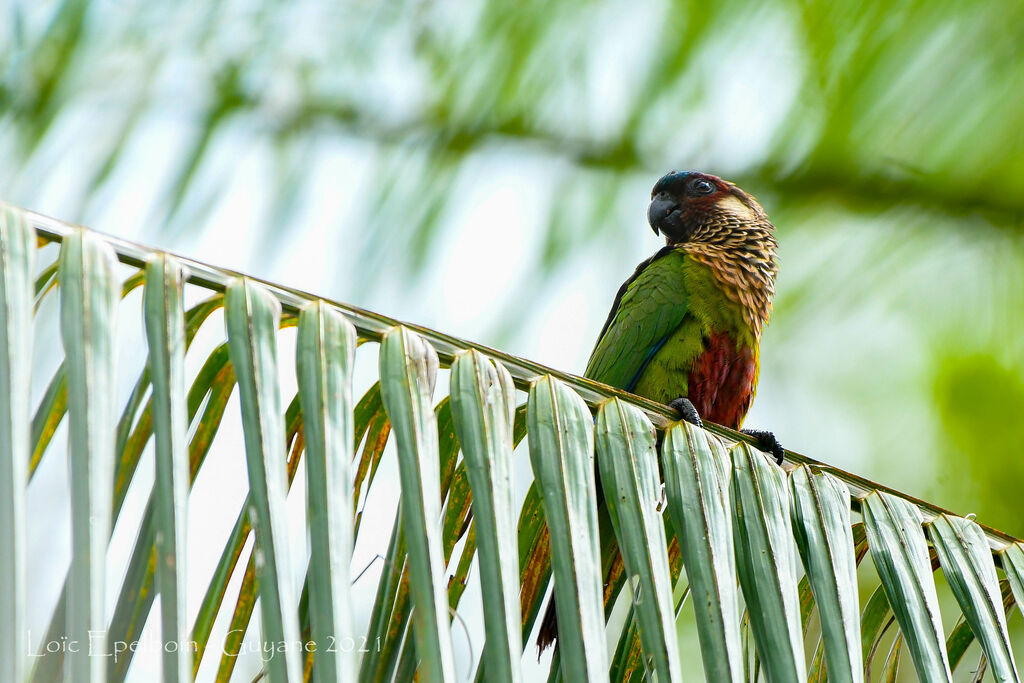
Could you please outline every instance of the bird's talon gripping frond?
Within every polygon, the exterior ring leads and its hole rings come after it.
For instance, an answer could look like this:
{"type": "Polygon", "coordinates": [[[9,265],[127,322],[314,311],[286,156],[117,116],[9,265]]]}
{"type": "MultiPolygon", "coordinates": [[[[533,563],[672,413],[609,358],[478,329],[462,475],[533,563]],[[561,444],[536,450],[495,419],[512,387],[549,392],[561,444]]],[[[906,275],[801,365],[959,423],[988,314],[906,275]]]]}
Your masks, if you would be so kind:
{"type": "Polygon", "coordinates": [[[691,401],[684,397],[680,397],[670,402],[668,405],[679,413],[682,419],[698,427],[703,428],[703,423],[696,409],[691,401]]]}
{"type": "Polygon", "coordinates": [[[784,462],[785,450],[772,432],[763,430],[745,429],[740,432],[757,440],[759,449],[772,455],[775,459],[776,463],[780,465],[784,462]]]}

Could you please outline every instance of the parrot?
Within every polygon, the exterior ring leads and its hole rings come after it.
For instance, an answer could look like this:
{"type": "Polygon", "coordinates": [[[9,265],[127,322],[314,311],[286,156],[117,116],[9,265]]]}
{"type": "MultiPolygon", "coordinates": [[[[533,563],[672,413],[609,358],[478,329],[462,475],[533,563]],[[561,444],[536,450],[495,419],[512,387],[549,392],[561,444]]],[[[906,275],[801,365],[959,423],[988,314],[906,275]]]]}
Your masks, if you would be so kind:
{"type": "MultiPolygon", "coordinates": [[[[639,265],[633,275],[620,287],[586,368],[586,377],[674,407],[683,418],[700,425],[701,418],[739,431],[753,399],[759,372],[759,344],[763,326],[768,322],[778,267],[776,230],[754,197],[722,178],[702,173],[673,171],[657,180],[648,209],[648,221],[654,233],[664,235],[667,245],[639,265]]],[[[782,449],[770,431],[746,430],[781,463],[782,449]]]]}
{"type": "MultiPolygon", "coordinates": [[[[704,419],[739,431],[754,397],[759,371],[759,341],[770,315],[778,266],[775,228],[755,198],[735,185],[714,175],[688,171],[671,171],[659,179],[653,188],[646,218],[653,232],[664,237],[667,245],[639,264],[632,276],[620,286],[587,365],[585,377],[673,407],[685,421],[701,426],[704,419]]],[[[785,452],[771,431],[743,430],[781,464],[785,452]]],[[[557,638],[557,622],[551,600],[536,642],[542,651],[557,638]]]]}

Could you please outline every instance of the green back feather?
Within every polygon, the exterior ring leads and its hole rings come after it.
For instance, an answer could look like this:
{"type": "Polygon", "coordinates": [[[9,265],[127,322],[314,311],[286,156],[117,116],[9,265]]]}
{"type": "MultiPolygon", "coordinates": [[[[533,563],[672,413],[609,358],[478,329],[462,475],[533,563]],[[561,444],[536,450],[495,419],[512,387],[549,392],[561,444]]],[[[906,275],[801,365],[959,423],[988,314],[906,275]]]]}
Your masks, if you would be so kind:
{"type": "Polygon", "coordinates": [[[714,332],[727,332],[741,344],[754,345],[753,333],[745,323],[738,306],[727,298],[708,267],[689,257],[681,247],[666,247],[642,264],[621,289],[587,366],[586,377],[614,386],[631,390],[656,400],[668,400],[659,394],[683,390],[670,398],[685,394],[685,377],[695,358],[703,351],[703,337],[714,332]],[[660,376],[671,372],[672,378],[660,376]],[[648,376],[648,369],[657,376],[648,376]]]}

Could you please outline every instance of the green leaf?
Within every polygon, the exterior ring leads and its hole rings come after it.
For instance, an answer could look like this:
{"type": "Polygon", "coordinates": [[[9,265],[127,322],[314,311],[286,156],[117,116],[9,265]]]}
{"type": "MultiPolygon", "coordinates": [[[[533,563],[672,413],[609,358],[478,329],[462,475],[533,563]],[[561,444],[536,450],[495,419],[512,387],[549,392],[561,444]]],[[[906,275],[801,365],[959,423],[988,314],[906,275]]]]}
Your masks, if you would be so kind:
{"type": "Polygon", "coordinates": [[[862,513],[868,537],[871,554],[890,605],[903,634],[920,678],[927,681],[952,680],[945,648],[938,603],[925,535],[921,527],[922,519],[919,510],[911,503],[887,493],[875,491],[868,494],[862,502],[862,513]]]}
{"type": "Polygon", "coordinates": [[[372,683],[391,680],[399,657],[402,637],[406,629],[409,612],[406,598],[399,598],[404,593],[407,597],[409,577],[406,567],[407,558],[402,519],[402,502],[400,498],[389,543],[389,548],[383,559],[383,569],[376,593],[367,631],[367,643],[380,644],[373,656],[364,659],[359,671],[359,682],[372,683]]]}
{"type": "Polygon", "coordinates": [[[665,432],[662,453],[669,518],[675,530],[693,598],[693,604],[704,669],[709,680],[738,682],[744,680],[743,654],[739,625],[739,594],[735,578],[736,570],[729,493],[729,470],[728,455],[714,436],[686,422],[678,422],[665,432]]]}
{"type": "Polygon", "coordinates": [[[535,481],[528,490],[520,510],[518,526],[518,538],[520,577],[520,608],[522,615],[522,638],[524,642],[532,631],[545,599],[552,572],[549,541],[550,537],[544,514],[541,494],[535,481]]]}
{"type": "Polygon", "coordinates": [[[237,517],[224,549],[208,585],[192,628],[192,642],[196,642],[196,651],[193,663],[193,677],[195,678],[206,651],[210,634],[221,607],[228,583],[239,560],[251,528],[248,513],[249,509],[245,504],[237,517]]]}
{"type": "Polygon", "coordinates": [[[66,363],[61,363],[47,387],[33,417],[31,428],[31,439],[32,451],[28,467],[30,480],[34,474],[55,433],[67,410],[67,386],[66,363]]]}
{"type": "Polygon", "coordinates": [[[739,580],[748,609],[758,659],[772,682],[806,679],[798,592],[799,563],[791,529],[789,488],[785,472],[762,453],[741,442],[732,447],[730,453],[733,465],[731,492],[733,507],[733,524],[739,580]]]}
{"type": "MultiPolygon", "coordinates": [[[[72,537],[72,558],[68,581],[67,614],[67,635],[70,641],[91,644],[93,651],[107,652],[105,609],[106,550],[111,528],[112,486],[114,462],[114,418],[116,389],[114,368],[116,311],[118,302],[118,284],[114,274],[115,257],[112,248],[97,236],[84,232],[74,232],[62,244],[59,271],[61,286],[61,334],[66,356],[68,394],[72,537]]],[[[90,648],[81,648],[76,652],[67,652],[67,671],[73,681],[105,681],[108,658],[90,656],[90,648]]]]}
{"type": "Polygon", "coordinates": [[[353,539],[351,462],[353,447],[353,419],[352,374],[356,341],[356,330],[337,310],[328,308],[323,302],[315,302],[302,310],[299,321],[296,365],[304,427],[307,480],[307,513],[311,553],[308,576],[311,634],[317,650],[314,662],[314,678],[318,683],[352,681],[355,676],[355,660],[351,649],[335,645],[355,636],[351,618],[350,573],[353,539]]]}
{"type": "Polygon", "coordinates": [[[821,638],[819,638],[814,650],[808,672],[807,683],[824,683],[827,679],[827,673],[824,654],[824,644],[821,638]]]}
{"type": "Polygon", "coordinates": [[[864,663],[865,676],[870,672],[871,662],[883,635],[894,620],[883,585],[879,585],[873,592],[866,603],[861,615],[861,652],[864,663]]]}
{"type": "Polygon", "coordinates": [[[661,489],[653,425],[639,409],[615,398],[600,405],[596,425],[596,450],[604,496],[628,577],[627,588],[631,590],[644,658],[644,668],[655,673],[659,681],[679,681],[682,677],[675,627],[675,614],[672,601],[672,582],[667,559],[668,553],[664,525],[659,509],[661,489]]]}
{"type": "Polygon", "coordinates": [[[883,683],[896,683],[898,678],[899,667],[904,639],[901,632],[895,638],[882,670],[880,680],[883,683]]]}
{"type": "Polygon", "coordinates": [[[988,660],[983,651],[979,658],[979,662],[975,669],[974,674],[971,680],[971,683],[981,683],[983,680],[987,672],[988,664],[988,660]]]}
{"type": "MultiPolygon", "coordinates": [[[[961,616],[947,638],[946,643],[946,648],[951,670],[955,673],[964,655],[975,639],[974,633],[965,618],[961,616]]],[[[1008,618],[1015,602],[1009,581],[1004,579],[999,582],[1004,613],[1008,618]]]]}
{"type": "Polygon", "coordinates": [[[420,674],[425,681],[449,681],[456,677],[442,555],[440,522],[441,506],[437,423],[431,404],[438,362],[436,352],[418,335],[402,327],[389,330],[382,341],[380,355],[380,370],[382,398],[396,436],[402,493],[402,515],[409,558],[411,595],[413,606],[413,632],[420,661],[420,674]]]}
{"type": "Polygon", "coordinates": [[[632,602],[629,606],[624,627],[620,635],[612,660],[610,671],[610,681],[627,681],[631,679],[633,673],[638,670],[644,672],[644,667],[640,665],[643,660],[638,621],[636,614],[636,607],[632,602]]]}
{"type": "MultiPolygon", "coordinates": [[[[203,600],[193,630],[192,641],[196,644],[197,656],[194,663],[193,677],[197,671],[207,648],[208,640],[213,623],[221,608],[228,581],[237,566],[247,537],[252,528],[250,499],[252,495],[250,491],[236,518],[236,522],[203,600]]],[[[228,681],[238,660],[239,650],[255,604],[257,584],[251,552],[232,616],[233,627],[221,649],[221,659],[216,676],[228,681]]],[[[287,426],[289,453],[286,469],[288,488],[292,486],[304,445],[301,435],[301,417],[297,394],[290,404],[285,417],[287,426]]]]}
{"type": "MultiPolygon", "coordinates": [[[[135,642],[140,636],[155,596],[153,589],[156,565],[154,502],[151,494],[120,591],[109,629],[111,639],[115,642],[135,642]]],[[[228,361],[227,345],[223,344],[215,349],[207,359],[190,388],[187,401],[190,420],[204,407],[189,445],[189,462],[190,484],[194,483],[221,422],[227,404],[235,385],[233,368],[228,361]]],[[[123,681],[127,675],[134,653],[129,649],[121,653],[113,665],[112,679],[116,682],[123,681]]],[[[205,643],[194,631],[190,641],[198,643],[193,666],[198,666],[205,643]]],[[[47,681],[43,666],[38,666],[36,680],[47,681]]],[[[62,605],[60,601],[51,624],[51,633],[62,605]]],[[[48,664],[57,657],[48,656],[41,661],[48,664]]]]}
{"type": "Polygon", "coordinates": [[[147,264],[144,297],[145,326],[149,349],[148,369],[153,382],[153,419],[156,444],[154,494],[154,506],[156,518],[156,584],[161,597],[161,642],[178,644],[175,648],[163,647],[163,681],[184,683],[190,679],[192,649],[188,647],[186,562],[187,507],[189,484],[188,439],[188,422],[185,383],[185,324],[182,300],[184,282],[182,269],[173,258],[161,254],[147,264]]]}
{"type": "MultiPolygon", "coordinates": [[[[444,566],[449,568],[455,546],[471,527],[472,515],[472,498],[465,463],[458,461],[459,445],[455,430],[450,401],[446,396],[434,409],[439,438],[438,442],[440,470],[440,496],[444,502],[441,529],[442,555],[444,566]]],[[[463,591],[466,574],[459,574],[460,568],[466,571],[473,557],[465,557],[466,552],[475,554],[475,543],[466,542],[459,565],[449,577],[447,583],[449,612],[454,615],[463,591]]],[[[417,657],[412,639],[407,637],[400,644],[400,656],[396,676],[396,680],[411,680],[415,674],[417,657]]],[[[394,617],[407,620],[409,604],[409,582],[405,580],[397,596],[395,613],[389,630],[396,631],[398,626],[394,617]]]]}
{"type": "Polygon", "coordinates": [[[215,677],[215,683],[228,683],[231,679],[255,604],[257,596],[258,586],[256,575],[256,551],[255,546],[251,551],[240,586],[239,592],[229,625],[222,651],[220,662],[215,677]]]}
{"type": "MultiPolygon", "coordinates": [[[[51,263],[42,270],[36,278],[33,286],[34,297],[32,311],[36,312],[45,296],[57,286],[57,272],[59,264],[59,259],[51,263]]],[[[7,208],[11,215],[17,215],[17,212],[7,208]]],[[[35,234],[33,230],[31,235],[34,243],[35,234]]],[[[36,251],[33,244],[32,248],[33,255],[36,251]]]]}
{"type": "Polygon", "coordinates": [[[609,661],[605,639],[600,544],[598,528],[593,446],[593,419],[584,401],[560,380],[548,375],[536,381],[530,388],[527,416],[530,454],[535,480],[541,492],[544,514],[549,529],[556,610],[560,626],[559,654],[563,678],[568,681],[599,681],[607,678],[609,661]]]}
{"type": "MultiPolygon", "coordinates": [[[[227,287],[225,304],[229,351],[237,378],[241,401],[250,493],[249,501],[254,514],[256,573],[259,586],[264,642],[274,646],[298,643],[297,604],[291,572],[285,506],[287,493],[284,424],[277,373],[276,338],[280,314],[280,304],[268,291],[244,278],[238,278],[227,287]]],[[[300,652],[294,647],[286,647],[267,663],[268,674],[273,681],[301,681],[300,652]]]]}
{"type": "MultiPolygon", "coordinates": [[[[643,658],[639,632],[637,626],[635,606],[630,602],[625,627],[621,630],[612,661],[610,672],[610,681],[626,681],[639,680],[644,676],[649,674],[649,668],[643,658]]],[[[690,594],[690,585],[679,582],[683,567],[678,544],[673,536],[668,546],[668,556],[671,584],[676,586],[675,590],[679,595],[674,604],[674,615],[677,620],[683,604],[690,594]]],[[[666,533],[670,533],[670,527],[666,527],[666,533]]],[[[675,624],[673,624],[673,633],[675,633],[675,624]]]]}
{"type": "MultiPolygon", "coordinates": [[[[33,417],[31,442],[33,449],[29,465],[29,477],[32,478],[57,428],[63,419],[67,409],[66,363],[62,362],[55,372],[33,417]]],[[[125,416],[119,421],[115,449],[115,456],[122,453],[131,423],[131,419],[137,411],[145,389],[148,385],[148,371],[144,370],[133,392],[125,409],[125,416]]],[[[121,299],[143,283],[144,279],[142,272],[135,272],[121,284],[121,299]]],[[[114,496],[115,504],[115,521],[137,457],[127,478],[120,478],[120,486],[115,484],[114,496]]],[[[121,460],[116,460],[116,473],[121,477],[122,464],[121,460]]],[[[219,293],[212,298],[220,299],[219,293]]],[[[195,309],[189,311],[190,316],[195,309]]]]}
{"type": "MultiPolygon", "coordinates": [[[[115,522],[119,517],[120,511],[139,462],[152,434],[153,426],[153,408],[154,396],[150,396],[140,416],[135,419],[150,384],[150,370],[147,366],[140,375],[119,420],[115,450],[117,458],[115,471],[114,494],[114,516],[115,522]]],[[[223,296],[217,295],[192,307],[185,313],[184,346],[187,351],[199,328],[213,312],[223,306],[223,296]]]]}
{"type": "Polygon", "coordinates": [[[7,207],[0,207],[0,680],[24,681],[28,640],[25,626],[26,612],[26,532],[25,503],[30,451],[30,425],[29,416],[32,357],[33,270],[35,257],[35,233],[21,214],[7,207]]]}
{"type": "MultiPolygon", "coordinates": [[[[393,532],[391,545],[384,561],[387,568],[380,582],[366,641],[375,643],[375,656],[364,660],[360,672],[360,681],[375,681],[390,680],[408,670],[411,677],[415,662],[415,650],[407,634],[411,608],[409,596],[410,580],[400,514],[395,521],[397,532],[393,532]]],[[[439,457],[441,477],[440,493],[442,498],[450,492],[442,526],[442,540],[444,560],[447,565],[469,510],[468,482],[462,482],[464,491],[457,493],[455,489],[461,487],[452,478],[459,477],[465,479],[465,466],[454,467],[459,450],[452,417],[450,400],[446,397],[434,409],[439,437],[439,457]]],[[[389,425],[385,414],[384,425],[389,425]]],[[[453,597],[449,594],[449,607],[453,597]]]]}
{"type": "MultiPolygon", "coordinates": [[[[445,567],[450,567],[453,551],[459,540],[471,530],[473,506],[470,487],[465,462],[458,460],[459,444],[455,429],[450,398],[446,396],[435,408],[435,413],[439,437],[438,441],[441,484],[440,491],[441,499],[444,500],[442,522],[442,555],[445,567]]],[[[467,574],[459,571],[467,571],[475,550],[475,544],[467,541],[458,565],[447,581],[449,612],[454,614],[464,589],[467,574]]],[[[402,652],[396,676],[400,680],[411,679],[415,672],[416,654],[411,640],[407,639],[401,644],[402,652]]],[[[398,600],[407,602],[408,597],[407,590],[399,593],[398,600]]]]}
{"type": "Polygon", "coordinates": [[[981,528],[973,522],[959,517],[943,514],[933,520],[929,526],[929,533],[945,577],[962,610],[965,618],[981,645],[996,681],[1019,681],[1010,645],[1001,593],[991,550],[981,528]]]}
{"type": "Polygon", "coordinates": [[[1024,614],[1024,543],[1019,541],[1008,545],[1000,552],[1001,563],[1012,591],[1013,596],[1020,611],[1024,614]]]}
{"type": "Polygon", "coordinates": [[[355,537],[358,538],[362,514],[358,509],[361,499],[361,491],[364,484],[368,493],[388,441],[391,427],[382,403],[380,393],[380,385],[379,380],[365,393],[356,406],[354,413],[355,432],[353,449],[363,442],[363,448],[354,473],[352,498],[355,516],[355,537]]]}
{"type": "Polygon", "coordinates": [[[807,465],[796,468],[790,475],[791,491],[793,495],[792,518],[795,537],[819,614],[829,679],[834,683],[863,681],[859,641],[860,631],[856,556],[850,518],[850,493],[845,484],[828,473],[813,473],[807,465]]]}
{"type": "Polygon", "coordinates": [[[947,654],[950,664],[951,671],[955,673],[959,664],[970,645],[974,643],[975,638],[974,634],[966,620],[961,616],[950,633],[946,640],[946,646],[947,654]]]}
{"type": "MultiPolygon", "coordinates": [[[[801,621],[805,639],[811,622],[810,617],[816,606],[806,572],[804,576],[800,581],[798,587],[801,609],[801,621]]],[[[853,552],[857,568],[867,553],[867,540],[862,522],[856,522],[851,527],[851,532],[854,544],[853,552]]],[[[824,643],[819,640],[817,648],[823,648],[824,643]]],[[[824,660],[821,665],[824,666],[824,660]]]]}
{"type": "MultiPolygon", "coordinates": [[[[513,682],[522,680],[520,661],[522,654],[521,618],[519,599],[519,575],[512,461],[515,408],[515,390],[511,376],[503,366],[473,350],[457,356],[451,367],[450,394],[454,424],[462,450],[473,498],[475,539],[479,547],[479,559],[484,606],[485,645],[480,666],[486,670],[488,680],[513,682]]],[[[473,556],[464,549],[462,557],[473,556]]]]}

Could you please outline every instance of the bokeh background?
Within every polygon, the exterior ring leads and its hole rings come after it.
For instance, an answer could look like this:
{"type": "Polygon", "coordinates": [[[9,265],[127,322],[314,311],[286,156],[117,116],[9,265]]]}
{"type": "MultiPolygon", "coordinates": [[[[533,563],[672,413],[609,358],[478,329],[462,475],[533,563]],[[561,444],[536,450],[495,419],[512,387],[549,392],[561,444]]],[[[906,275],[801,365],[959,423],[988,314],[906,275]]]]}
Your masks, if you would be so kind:
{"type": "Polygon", "coordinates": [[[581,372],[617,287],[660,244],[644,221],[650,186],[669,169],[697,169],[725,176],[757,196],[778,227],[782,254],[774,316],[763,338],[761,386],[747,425],[773,429],[786,446],[1022,536],[1020,497],[1024,462],[1024,2],[647,1],[269,2],[18,1],[0,3],[0,198],[38,211],[443,330],[572,372],[581,372]]]}

